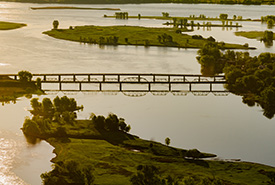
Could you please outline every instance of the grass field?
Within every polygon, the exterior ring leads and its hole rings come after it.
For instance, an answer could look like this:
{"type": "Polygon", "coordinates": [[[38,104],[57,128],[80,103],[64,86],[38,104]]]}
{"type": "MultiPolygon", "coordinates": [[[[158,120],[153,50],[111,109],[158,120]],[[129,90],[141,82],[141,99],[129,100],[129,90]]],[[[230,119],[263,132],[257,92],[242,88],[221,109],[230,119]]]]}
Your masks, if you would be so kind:
{"type": "Polygon", "coordinates": [[[6,22],[0,21],[0,30],[10,30],[20,28],[28,25],[25,24],[17,23],[6,22]]]}
{"type": "MultiPolygon", "coordinates": [[[[182,34],[181,31],[187,31],[173,28],[155,28],[132,26],[77,26],[70,29],[52,29],[43,33],[55,38],[85,43],[104,45],[124,45],[149,46],[166,47],[189,48],[199,48],[203,46],[206,42],[210,42],[205,38],[200,37],[202,36],[191,36],[186,34],[182,34]]],[[[238,44],[234,44],[219,42],[218,44],[220,48],[227,49],[255,49],[247,47],[249,46],[238,44]]]]}
{"type": "MultiPolygon", "coordinates": [[[[184,157],[184,153],[188,150],[174,148],[157,142],[140,139],[139,137],[121,132],[103,132],[95,129],[89,120],[78,120],[74,125],[64,125],[66,132],[72,136],[66,139],[58,138],[50,138],[46,140],[54,147],[55,158],[51,161],[55,163],[70,161],[76,161],[81,169],[87,166],[92,166],[95,179],[95,184],[106,185],[114,184],[117,185],[130,185],[130,179],[136,172],[137,165],[153,165],[159,168],[160,172],[163,177],[170,175],[173,177],[180,179],[180,184],[184,185],[184,179],[194,179],[195,184],[200,184],[202,179],[220,179],[224,184],[237,185],[257,185],[266,184],[270,180],[264,173],[268,171],[275,171],[273,167],[253,163],[243,162],[230,162],[210,160],[189,159],[184,157]],[[98,139],[84,139],[83,136],[87,137],[87,132],[92,136],[98,139]]],[[[212,154],[203,154],[206,156],[216,156],[212,154]]],[[[56,124],[53,128],[58,127],[56,124]]]]}

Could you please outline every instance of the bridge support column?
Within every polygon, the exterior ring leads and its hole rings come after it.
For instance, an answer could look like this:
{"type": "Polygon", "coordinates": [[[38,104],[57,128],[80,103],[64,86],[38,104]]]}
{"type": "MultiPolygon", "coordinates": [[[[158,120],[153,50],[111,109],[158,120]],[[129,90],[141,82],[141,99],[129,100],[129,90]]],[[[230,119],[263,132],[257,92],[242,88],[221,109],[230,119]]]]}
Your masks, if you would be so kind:
{"type": "Polygon", "coordinates": [[[122,91],[122,83],[119,83],[119,91],[122,91]]]}
{"type": "Polygon", "coordinates": [[[193,84],[189,83],[189,90],[191,93],[192,89],[192,85],[193,84]]]}
{"type": "Polygon", "coordinates": [[[169,83],[169,91],[170,93],[172,89],[171,88],[171,83],[169,83]]]}
{"type": "Polygon", "coordinates": [[[79,83],[79,91],[82,91],[82,83],[79,83]]]}
{"type": "Polygon", "coordinates": [[[150,93],[151,89],[151,83],[148,83],[148,90],[150,93]]]}
{"type": "Polygon", "coordinates": [[[59,89],[61,92],[62,88],[62,84],[63,83],[59,82],[59,89]]]}
{"type": "Polygon", "coordinates": [[[16,76],[15,74],[14,79],[17,80],[17,75],[16,76]]]}
{"type": "Polygon", "coordinates": [[[58,75],[58,81],[61,82],[61,75],[58,75]]]}
{"type": "Polygon", "coordinates": [[[210,92],[212,92],[212,83],[210,83],[210,92]]]}
{"type": "Polygon", "coordinates": [[[74,73],[73,78],[73,82],[77,81],[76,80],[76,75],[74,73]]]}
{"type": "Polygon", "coordinates": [[[102,91],[102,83],[99,83],[99,91],[102,91]]]}
{"type": "Polygon", "coordinates": [[[88,82],[90,82],[90,75],[88,75],[88,82]]]}

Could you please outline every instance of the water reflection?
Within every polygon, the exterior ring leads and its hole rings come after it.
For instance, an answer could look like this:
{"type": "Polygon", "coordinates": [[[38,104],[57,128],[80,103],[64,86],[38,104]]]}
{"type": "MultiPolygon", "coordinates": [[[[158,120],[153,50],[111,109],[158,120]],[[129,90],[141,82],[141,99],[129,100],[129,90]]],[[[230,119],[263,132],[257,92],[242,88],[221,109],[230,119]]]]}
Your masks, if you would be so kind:
{"type": "Polygon", "coordinates": [[[7,185],[5,184],[14,185],[19,185],[17,184],[23,185],[27,185],[27,183],[26,183],[15,174],[12,170],[15,160],[14,160],[18,154],[19,156],[20,151],[22,146],[18,145],[18,144],[15,140],[8,138],[0,137],[0,184],[7,185]]]}

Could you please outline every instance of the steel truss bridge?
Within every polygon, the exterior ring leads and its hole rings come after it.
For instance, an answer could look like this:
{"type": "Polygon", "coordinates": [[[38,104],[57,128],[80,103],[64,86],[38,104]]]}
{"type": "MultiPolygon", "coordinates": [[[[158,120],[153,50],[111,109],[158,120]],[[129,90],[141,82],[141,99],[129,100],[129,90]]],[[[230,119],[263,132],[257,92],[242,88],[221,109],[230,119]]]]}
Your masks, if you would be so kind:
{"type": "MultiPolygon", "coordinates": [[[[121,92],[128,96],[143,96],[150,92],[154,95],[164,95],[171,93],[176,96],[183,96],[191,93],[197,96],[204,96],[212,93],[217,96],[225,96],[230,93],[222,87],[226,82],[224,75],[219,75],[208,77],[202,75],[186,74],[164,74],[142,73],[65,73],[61,74],[33,74],[33,80],[40,78],[41,80],[42,90],[49,92],[77,92],[79,91],[89,93],[102,92],[108,94],[114,94],[121,92]],[[218,88],[215,86],[222,86],[218,88]]],[[[19,79],[18,74],[8,74],[4,76],[8,76],[14,79],[19,79]]]]}

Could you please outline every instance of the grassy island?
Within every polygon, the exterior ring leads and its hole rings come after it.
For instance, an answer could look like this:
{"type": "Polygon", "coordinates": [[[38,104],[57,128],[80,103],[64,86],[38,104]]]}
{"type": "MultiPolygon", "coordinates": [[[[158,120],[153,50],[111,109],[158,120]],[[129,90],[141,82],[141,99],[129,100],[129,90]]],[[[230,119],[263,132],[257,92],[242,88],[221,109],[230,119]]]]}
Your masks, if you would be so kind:
{"type": "Polygon", "coordinates": [[[118,8],[95,8],[79,7],[63,6],[51,6],[47,7],[31,7],[32,10],[45,10],[49,9],[58,10],[66,9],[81,10],[105,10],[116,11],[120,11],[120,9],[118,8]]]}
{"type": "MultiPolygon", "coordinates": [[[[169,28],[155,28],[132,26],[77,26],[75,27],[70,27],[70,29],[52,29],[43,33],[55,38],[73,41],[84,43],[104,45],[123,45],[148,46],[168,47],[187,48],[198,48],[202,47],[205,43],[210,42],[215,42],[215,39],[213,37],[205,38],[199,35],[190,36],[186,34],[182,34],[183,31],[189,31],[185,29],[169,28]]],[[[220,48],[225,49],[253,49],[246,44],[242,45],[238,44],[232,44],[221,42],[216,44],[218,44],[220,48]]]]}
{"type": "MultiPolygon", "coordinates": [[[[245,37],[251,39],[255,39],[259,40],[263,38],[265,33],[264,31],[243,31],[239,32],[235,32],[236,37],[237,36],[240,36],[245,37]]],[[[273,41],[275,38],[275,33],[273,33],[273,41]]]]}
{"type": "Polygon", "coordinates": [[[20,79],[13,79],[6,75],[0,75],[0,102],[1,102],[3,106],[5,103],[16,102],[16,98],[24,96],[31,97],[31,94],[42,94],[43,92],[41,89],[40,84],[37,80],[36,82],[32,81],[31,80],[32,74],[26,71],[22,71],[18,73],[20,79]]]}
{"type": "Polygon", "coordinates": [[[0,21],[0,30],[10,30],[20,28],[28,25],[25,24],[19,23],[6,22],[0,21]]]}
{"type": "Polygon", "coordinates": [[[76,111],[83,109],[83,106],[78,106],[74,99],[65,96],[61,98],[57,97],[52,101],[45,97],[41,103],[36,99],[31,100],[33,119],[27,118],[24,123],[22,129],[27,138],[32,137],[33,141],[38,138],[44,139],[54,147],[54,152],[56,156],[52,161],[54,164],[54,169],[41,175],[45,185],[58,184],[76,184],[87,185],[93,184],[108,185],[112,184],[119,185],[133,185],[144,184],[149,185],[156,184],[171,185],[208,184],[235,185],[239,184],[256,185],[274,183],[275,177],[275,168],[258,164],[246,162],[231,162],[211,160],[202,160],[204,158],[217,156],[212,154],[202,153],[195,149],[189,150],[181,149],[168,146],[170,142],[169,138],[165,139],[166,145],[157,142],[145,140],[133,135],[129,134],[130,126],[126,124],[124,118],[119,118],[114,114],[110,114],[106,117],[92,114],[89,120],[76,120],[76,111]]]}

